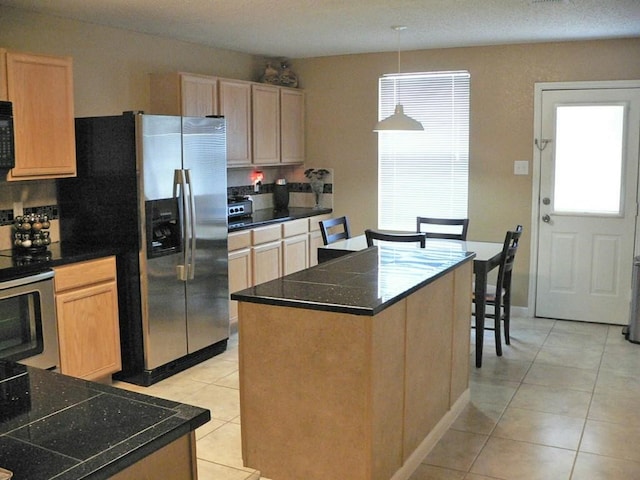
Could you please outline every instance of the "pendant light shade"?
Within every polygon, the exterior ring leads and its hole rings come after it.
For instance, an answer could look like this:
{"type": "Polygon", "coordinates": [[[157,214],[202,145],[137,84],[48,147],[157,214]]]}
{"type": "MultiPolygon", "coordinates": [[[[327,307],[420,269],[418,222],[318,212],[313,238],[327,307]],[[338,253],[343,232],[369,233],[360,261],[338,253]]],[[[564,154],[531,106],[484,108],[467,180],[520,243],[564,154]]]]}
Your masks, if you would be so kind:
{"type": "Polygon", "coordinates": [[[423,131],[424,129],[423,125],[418,121],[404,114],[402,104],[397,104],[395,108],[394,114],[378,122],[374,127],[374,131],[423,131]]]}
{"type": "MultiPolygon", "coordinates": [[[[377,132],[382,131],[423,131],[424,129],[423,125],[418,121],[404,114],[403,106],[398,102],[392,115],[378,122],[372,130],[377,132]]],[[[398,76],[401,72],[400,63],[400,46],[399,38],[400,32],[406,29],[406,26],[395,26],[391,28],[397,33],[398,53],[398,76]]]]}

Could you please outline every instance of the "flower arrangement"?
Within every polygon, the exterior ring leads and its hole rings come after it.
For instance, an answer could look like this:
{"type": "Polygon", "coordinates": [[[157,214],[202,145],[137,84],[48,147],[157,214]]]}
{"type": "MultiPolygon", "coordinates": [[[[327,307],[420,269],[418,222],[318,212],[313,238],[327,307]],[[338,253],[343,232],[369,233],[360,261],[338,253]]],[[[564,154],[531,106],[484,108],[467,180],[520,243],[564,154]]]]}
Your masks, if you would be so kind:
{"type": "Polygon", "coordinates": [[[321,196],[324,190],[324,179],[330,172],[326,169],[315,169],[312,168],[305,170],[304,174],[310,181],[311,190],[314,194],[315,198],[315,204],[314,209],[321,209],[320,200],[321,196]]]}
{"type": "Polygon", "coordinates": [[[325,169],[315,169],[312,168],[305,170],[304,175],[309,179],[314,179],[323,180],[325,176],[327,176],[330,172],[329,170],[325,169]]]}

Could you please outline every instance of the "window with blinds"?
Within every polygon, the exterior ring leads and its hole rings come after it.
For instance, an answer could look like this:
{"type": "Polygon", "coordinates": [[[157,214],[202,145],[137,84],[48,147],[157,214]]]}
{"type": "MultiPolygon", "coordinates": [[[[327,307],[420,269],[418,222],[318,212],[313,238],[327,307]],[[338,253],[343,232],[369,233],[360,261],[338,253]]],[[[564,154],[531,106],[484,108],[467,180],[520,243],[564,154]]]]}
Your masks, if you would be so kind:
{"type": "Polygon", "coordinates": [[[463,218],[468,216],[469,103],[470,79],[469,72],[436,72],[386,75],[379,79],[379,120],[393,114],[396,104],[403,104],[405,114],[421,122],[425,131],[400,132],[382,131],[378,133],[379,196],[378,215],[378,225],[379,229],[410,231],[414,230],[417,216],[430,217],[463,218]]]}

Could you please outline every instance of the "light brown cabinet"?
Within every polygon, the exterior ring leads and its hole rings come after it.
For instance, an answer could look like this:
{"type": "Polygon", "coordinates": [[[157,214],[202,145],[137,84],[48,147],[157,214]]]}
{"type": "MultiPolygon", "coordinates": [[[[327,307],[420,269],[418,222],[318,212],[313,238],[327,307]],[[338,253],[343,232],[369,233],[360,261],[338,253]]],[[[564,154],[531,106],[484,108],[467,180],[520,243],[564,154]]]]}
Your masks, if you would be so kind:
{"type": "Polygon", "coordinates": [[[280,107],[279,97],[280,88],[268,85],[256,84],[252,86],[253,132],[253,163],[267,165],[280,163],[280,107]]]}
{"type": "Polygon", "coordinates": [[[281,228],[280,224],[276,224],[258,228],[251,230],[252,250],[253,285],[257,285],[274,279],[282,276],[282,256],[281,233],[281,228]]]}
{"type": "Polygon", "coordinates": [[[285,163],[293,164],[304,162],[304,92],[294,89],[258,84],[252,86],[253,124],[253,164],[270,165],[285,163]]]}
{"type": "Polygon", "coordinates": [[[73,69],[71,57],[63,57],[13,52],[0,49],[0,74],[0,97],[13,102],[15,141],[15,166],[7,175],[8,181],[72,177],[76,175],[73,82],[73,69]]]}
{"type": "Polygon", "coordinates": [[[304,91],[287,88],[280,88],[280,120],[281,142],[281,163],[303,163],[305,158],[304,127],[304,91]]]}
{"type": "Polygon", "coordinates": [[[227,164],[231,166],[237,166],[250,165],[252,161],[252,139],[251,108],[251,84],[247,82],[224,79],[219,79],[219,95],[220,105],[219,114],[225,117],[227,124],[227,164]]]}
{"type": "MultiPolygon", "coordinates": [[[[330,213],[281,223],[253,229],[228,233],[228,258],[229,290],[230,294],[273,279],[296,272],[317,264],[317,248],[322,245],[322,238],[319,229],[318,221],[332,217],[330,213]]],[[[238,305],[236,301],[230,300],[229,308],[231,325],[237,323],[238,315],[238,305]]]]}
{"type": "Polygon", "coordinates": [[[192,75],[180,75],[181,87],[181,111],[183,116],[205,116],[218,114],[218,83],[216,77],[207,77],[192,75]]]}
{"type": "Polygon", "coordinates": [[[227,165],[232,166],[250,165],[252,160],[251,101],[251,83],[238,80],[224,79],[210,76],[174,72],[162,74],[152,74],[150,81],[151,92],[150,103],[151,113],[171,115],[196,116],[223,115],[226,120],[227,142],[227,165]]]}
{"type": "Polygon", "coordinates": [[[150,112],[156,114],[205,116],[210,115],[223,115],[227,123],[227,163],[230,168],[255,165],[263,166],[285,164],[299,164],[304,162],[304,94],[302,90],[253,82],[177,72],[150,75],[150,112]]]}
{"type": "Polygon", "coordinates": [[[309,267],[309,247],[308,224],[308,219],[303,219],[293,220],[282,224],[282,235],[283,275],[291,274],[309,267]]]}
{"type": "MultiPolygon", "coordinates": [[[[251,253],[251,230],[246,230],[228,234],[228,272],[229,292],[232,293],[252,286],[253,278],[253,271],[251,253]]],[[[233,325],[237,324],[238,312],[237,301],[230,300],[229,306],[230,324],[233,325]]]]}
{"type": "Polygon", "coordinates": [[[60,353],[60,367],[61,373],[85,379],[93,380],[105,377],[121,369],[121,361],[115,256],[83,262],[54,268],[55,274],[54,280],[60,353]]]}
{"type": "Polygon", "coordinates": [[[319,222],[331,218],[331,214],[325,214],[311,217],[308,219],[309,223],[309,242],[308,240],[309,248],[309,267],[314,266],[318,264],[318,255],[317,257],[318,248],[323,246],[324,244],[320,230],[319,222]]]}
{"type": "Polygon", "coordinates": [[[218,115],[218,86],[216,77],[205,76],[199,75],[173,72],[164,74],[151,74],[150,81],[151,94],[150,99],[150,110],[152,114],[192,116],[218,115]]]}

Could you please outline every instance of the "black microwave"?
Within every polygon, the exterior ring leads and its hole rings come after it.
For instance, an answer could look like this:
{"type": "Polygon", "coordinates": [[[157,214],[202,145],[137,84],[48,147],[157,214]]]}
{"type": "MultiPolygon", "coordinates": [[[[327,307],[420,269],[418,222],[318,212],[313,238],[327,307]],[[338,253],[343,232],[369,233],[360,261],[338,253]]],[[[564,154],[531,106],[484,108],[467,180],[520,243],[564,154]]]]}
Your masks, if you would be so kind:
{"type": "Polygon", "coordinates": [[[12,103],[7,101],[0,101],[0,169],[5,170],[15,167],[15,144],[14,137],[13,116],[12,103]]]}

